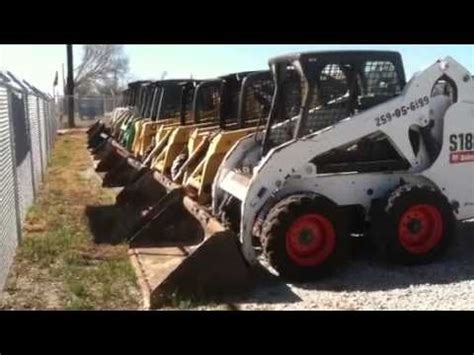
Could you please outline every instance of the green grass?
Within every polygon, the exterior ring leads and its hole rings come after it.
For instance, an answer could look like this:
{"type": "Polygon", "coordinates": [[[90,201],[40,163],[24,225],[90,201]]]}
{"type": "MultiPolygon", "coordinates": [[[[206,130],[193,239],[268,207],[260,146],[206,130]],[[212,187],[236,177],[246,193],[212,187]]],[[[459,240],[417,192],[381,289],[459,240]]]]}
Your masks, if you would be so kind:
{"type": "Polygon", "coordinates": [[[0,303],[0,308],[72,309],[76,310],[95,309],[137,309],[139,305],[139,292],[135,275],[130,263],[125,245],[115,246],[94,244],[89,230],[84,212],[87,205],[96,205],[113,202],[113,194],[101,187],[98,181],[84,177],[84,172],[91,168],[90,160],[85,145],[85,133],[78,132],[59,137],[48,170],[47,176],[36,204],[29,210],[23,232],[23,240],[18,250],[5,290],[6,295],[0,303]]]}

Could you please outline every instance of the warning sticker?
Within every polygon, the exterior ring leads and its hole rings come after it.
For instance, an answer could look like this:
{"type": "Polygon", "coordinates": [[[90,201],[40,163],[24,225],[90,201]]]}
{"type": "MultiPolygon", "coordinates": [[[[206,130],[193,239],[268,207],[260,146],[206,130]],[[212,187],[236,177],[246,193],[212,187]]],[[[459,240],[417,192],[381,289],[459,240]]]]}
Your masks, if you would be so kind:
{"type": "Polygon", "coordinates": [[[463,151],[461,152],[454,152],[450,154],[450,163],[454,164],[459,163],[470,162],[474,162],[474,151],[463,151]]]}

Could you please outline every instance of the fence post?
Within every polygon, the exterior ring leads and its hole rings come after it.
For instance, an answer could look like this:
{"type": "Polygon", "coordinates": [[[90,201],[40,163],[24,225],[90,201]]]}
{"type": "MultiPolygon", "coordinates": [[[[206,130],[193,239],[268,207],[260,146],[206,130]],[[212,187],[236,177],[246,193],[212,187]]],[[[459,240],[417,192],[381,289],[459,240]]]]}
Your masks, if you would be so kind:
{"type": "Polygon", "coordinates": [[[73,49],[72,45],[67,45],[67,63],[68,69],[67,84],[68,106],[68,122],[69,128],[75,128],[75,124],[74,95],[74,84],[73,61],[73,49]]]}

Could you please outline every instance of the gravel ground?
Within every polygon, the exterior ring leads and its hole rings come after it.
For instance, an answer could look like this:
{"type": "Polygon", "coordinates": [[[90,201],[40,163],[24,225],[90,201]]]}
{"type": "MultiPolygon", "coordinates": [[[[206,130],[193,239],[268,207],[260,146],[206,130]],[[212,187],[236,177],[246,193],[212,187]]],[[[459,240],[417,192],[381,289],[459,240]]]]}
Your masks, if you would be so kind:
{"type": "Polygon", "coordinates": [[[407,266],[388,265],[376,260],[366,248],[360,247],[350,264],[338,274],[318,283],[294,285],[286,284],[267,272],[262,278],[260,285],[250,297],[234,303],[239,309],[246,310],[409,310],[474,310],[474,220],[460,224],[456,242],[445,257],[438,262],[427,265],[406,267],[407,266]]]}

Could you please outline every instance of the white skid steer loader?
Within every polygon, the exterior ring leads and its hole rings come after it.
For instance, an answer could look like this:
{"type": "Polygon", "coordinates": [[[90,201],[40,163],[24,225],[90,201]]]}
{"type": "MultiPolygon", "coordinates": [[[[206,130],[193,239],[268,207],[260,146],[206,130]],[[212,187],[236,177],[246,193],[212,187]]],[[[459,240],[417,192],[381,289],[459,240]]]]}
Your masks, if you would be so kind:
{"type": "Polygon", "coordinates": [[[471,74],[451,57],[439,61],[416,75],[406,84],[400,55],[394,52],[362,51],[309,53],[284,56],[269,61],[277,84],[272,107],[265,130],[243,138],[229,151],[219,169],[213,184],[213,215],[232,219],[246,260],[254,265],[260,250],[280,276],[291,280],[304,281],[320,278],[338,268],[346,256],[348,241],[352,234],[361,231],[370,237],[381,254],[389,261],[412,264],[427,262],[444,252],[454,237],[456,221],[474,217],[474,87],[471,74]],[[285,106],[292,96],[290,73],[296,73],[301,104],[297,115],[290,114],[285,106]]]}

